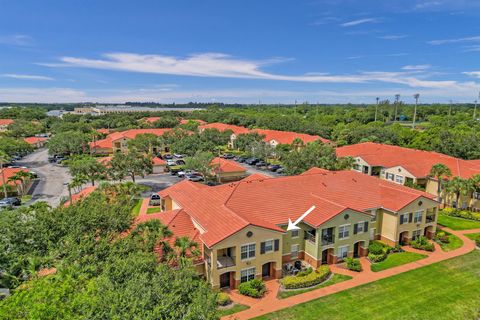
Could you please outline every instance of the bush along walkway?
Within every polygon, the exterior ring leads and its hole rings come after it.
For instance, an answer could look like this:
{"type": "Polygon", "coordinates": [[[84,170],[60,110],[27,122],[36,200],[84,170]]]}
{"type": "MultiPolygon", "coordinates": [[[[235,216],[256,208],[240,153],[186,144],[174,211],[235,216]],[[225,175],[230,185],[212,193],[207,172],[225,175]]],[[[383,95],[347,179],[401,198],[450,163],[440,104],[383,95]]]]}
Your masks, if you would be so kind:
{"type": "Polygon", "coordinates": [[[271,280],[266,282],[267,292],[263,298],[257,299],[246,297],[239,294],[237,290],[230,291],[230,295],[233,301],[249,306],[251,308],[238,313],[223,317],[222,320],[240,320],[249,319],[296,305],[352,288],[358,286],[405,272],[455,257],[469,253],[476,248],[474,241],[466,237],[465,234],[476,233],[480,232],[480,229],[455,231],[445,227],[444,230],[460,238],[463,242],[463,246],[455,250],[447,252],[442,251],[439,245],[435,243],[435,252],[428,252],[419,250],[409,247],[403,247],[404,251],[417,253],[428,255],[426,258],[377,272],[371,272],[370,263],[366,257],[359,258],[362,265],[363,271],[359,272],[350,271],[341,265],[331,265],[331,272],[335,274],[349,275],[352,279],[286,298],[280,300],[277,296],[279,289],[279,284],[277,280],[271,280]]]}

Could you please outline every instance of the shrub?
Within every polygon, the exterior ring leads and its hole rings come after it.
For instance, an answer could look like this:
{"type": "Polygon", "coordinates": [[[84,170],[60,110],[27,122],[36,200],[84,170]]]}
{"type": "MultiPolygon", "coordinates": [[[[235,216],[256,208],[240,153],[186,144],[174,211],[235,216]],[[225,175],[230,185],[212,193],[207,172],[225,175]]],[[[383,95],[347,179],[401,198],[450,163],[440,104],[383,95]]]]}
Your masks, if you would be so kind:
{"type": "Polygon", "coordinates": [[[218,306],[225,306],[231,303],[231,300],[229,295],[223,292],[219,292],[217,295],[216,301],[218,306]]]}
{"type": "Polygon", "coordinates": [[[261,280],[257,279],[254,279],[240,284],[239,288],[239,292],[243,295],[249,296],[255,298],[259,298],[263,296],[266,291],[265,285],[261,280]]]}
{"type": "Polygon", "coordinates": [[[305,288],[317,285],[326,280],[331,273],[330,269],[328,265],[322,265],[315,270],[311,272],[306,275],[300,276],[288,276],[279,281],[285,289],[294,289],[305,288]]]}
{"type": "Polygon", "coordinates": [[[354,271],[358,272],[362,271],[362,267],[359,259],[349,258],[347,258],[346,261],[346,265],[348,269],[354,271]]]}
{"type": "Polygon", "coordinates": [[[368,258],[373,262],[379,262],[385,260],[390,252],[393,251],[397,250],[380,241],[372,241],[369,245],[369,251],[368,258]]]}
{"type": "Polygon", "coordinates": [[[381,243],[377,241],[374,241],[370,243],[368,249],[369,249],[369,253],[376,255],[383,254],[384,252],[384,245],[381,243]]]}
{"type": "Polygon", "coordinates": [[[480,221],[480,213],[478,213],[466,210],[461,210],[453,208],[446,208],[441,211],[442,214],[449,216],[458,217],[466,219],[475,220],[480,221]]]}
{"type": "Polygon", "coordinates": [[[396,244],[395,247],[392,248],[391,252],[396,253],[405,251],[401,248],[403,247],[399,244],[396,244]]]}
{"type": "Polygon", "coordinates": [[[435,240],[446,244],[450,242],[450,240],[449,236],[446,232],[442,231],[437,231],[435,238],[435,240]]]}
{"type": "Polygon", "coordinates": [[[368,259],[372,262],[380,262],[386,259],[387,258],[387,254],[381,253],[383,254],[374,255],[376,254],[369,253],[368,255],[368,259]]]}
{"type": "Polygon", "coordinates": [[[411,247],[422,250],[433,252],[435,248],[434,249],[434,245],[427,240],[428,239],[423,236],[421,236],[417,238],[417,239],[410,242],[411,247]]]}
{"type": "Polygon", "coordinates": [[[302,277],[307,275],[313,272],[313,269],[310,267],[306,269],[306,270],[298,272],[296,276],[298,277],[302,277]]]}

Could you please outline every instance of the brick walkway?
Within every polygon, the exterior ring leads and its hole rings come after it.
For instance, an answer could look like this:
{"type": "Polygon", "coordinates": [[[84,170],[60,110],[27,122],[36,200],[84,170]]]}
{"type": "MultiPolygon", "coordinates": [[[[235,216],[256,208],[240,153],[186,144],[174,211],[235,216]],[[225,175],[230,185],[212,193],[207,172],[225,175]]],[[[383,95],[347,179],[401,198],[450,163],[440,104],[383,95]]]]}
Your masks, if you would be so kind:
{"type": "Polygon", "coordinates": [[[138,216],[146,215],[149,207],[149,198],[144,198],[141,205],[138,216]]]}
{"type": "Polygon", "coordinates": [[[360,273],[353,272],[336,265],[331,266],[332,272],[353,276],[352,279],[329,286],[283,299],[277,299],[277,293],[279,289],[279,285],[276,280],[266,281],[268,292],[264,298],[260,299],[254,299],[242,296],[234,289],[230,294],[232,299],[236,302],[250,306],[250,309],[228,316],[222,317],[222,320],[240,320],[249,319],[296,305],[302,303],[368,283],[435,263],[441,261],[466,254],[475,249],[475,243],[470,239],[464,236],[464,234],[475,233],[480,232],[480,229],[456,231],[446,228],[442,229],[457,236],[465,243],[462,247],[449,252],[443,252],[439,246],[435,243],[436,251],[429,253],[416,250],[410,247],[404,247],[405,251],[418,252],[429,255],[427,258],[378,272],[372,272],[370,269],[370,264],[366,258],[360,258],[363,269],[360,273]]]}

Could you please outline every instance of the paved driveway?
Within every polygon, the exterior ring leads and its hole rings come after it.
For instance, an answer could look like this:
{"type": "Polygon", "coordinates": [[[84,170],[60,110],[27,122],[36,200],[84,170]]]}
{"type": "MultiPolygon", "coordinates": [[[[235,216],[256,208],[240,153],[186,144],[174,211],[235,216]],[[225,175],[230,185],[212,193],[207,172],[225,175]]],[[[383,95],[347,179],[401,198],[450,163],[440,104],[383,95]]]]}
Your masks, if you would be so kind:
{"type": "Polygon", "coordinates": [[[56,206],[59,204],[62,197],[68,197],[68,189],[64,184],[70,182],[70,176],[66,167],[54,164],[48,162],[48,153],[47,149],[40,149],[28,155],[23,159],[17,162],[18,165],[25,166],[38,174],[39,179],[34,182],[30,191],[33,197],[31,203],[38,201],[45,201],[52,206],[56,206]]]}

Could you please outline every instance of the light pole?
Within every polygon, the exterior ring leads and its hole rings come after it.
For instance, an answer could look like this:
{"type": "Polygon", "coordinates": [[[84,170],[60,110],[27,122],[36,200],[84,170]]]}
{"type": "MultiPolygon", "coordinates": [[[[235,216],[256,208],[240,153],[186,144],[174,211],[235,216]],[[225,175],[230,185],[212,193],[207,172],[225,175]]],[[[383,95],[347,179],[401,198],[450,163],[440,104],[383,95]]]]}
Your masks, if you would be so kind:
{"type": "Polygon", "coordinates": [[[378,109],[379,103],[379,99],[381,98],[377,97],[376,100],[375,116],[375,123],[377,120],[378,109]]]}
{"type": "MultiPolygon", "coordinates": [[[[478,100],[475,100],[475,104],[474,108],[473,117],[474,121],[476,118],[476,112],[478,100]]],[[[480,101],[480,91],[479,94],[478,98],[480,101]]]]}
{"type": "Polygon", "coordinates": [[[395,106],[394,117],[394,121],[395,123],[397,119],[398,103],[399,105],[400,94],[396,94],[395,97],[395,106]]]}
{"type": "Polygon", "coordinates": [[[417,92],[417,94],[414,94],[415,103],[413,119],[412,128],[415,129],[416,114],[417,110],[418,102],[420,96],[417,92]]]}
{"type": "Polygon", "coordinates": [[[450,117],[451,116],[452,108],[453,100],[450,100],[450,103],[448,116],[450,117]]]}

